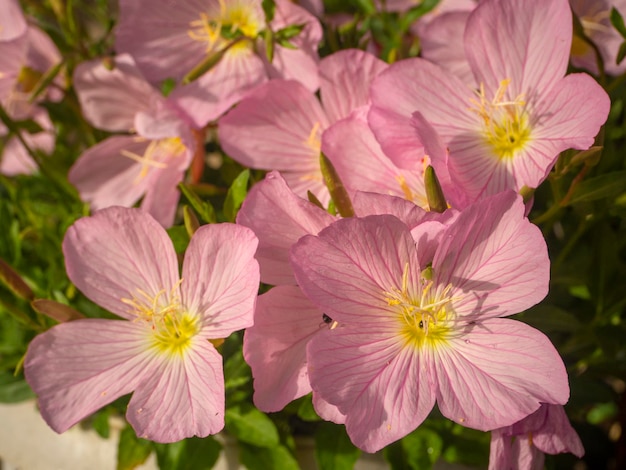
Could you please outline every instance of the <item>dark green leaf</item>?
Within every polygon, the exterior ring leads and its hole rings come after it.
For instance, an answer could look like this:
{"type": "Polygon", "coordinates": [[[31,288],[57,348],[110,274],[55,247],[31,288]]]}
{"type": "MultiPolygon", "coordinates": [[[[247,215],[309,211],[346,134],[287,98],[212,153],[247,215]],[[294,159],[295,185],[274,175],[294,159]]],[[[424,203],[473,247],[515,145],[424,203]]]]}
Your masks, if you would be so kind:
{"type": "Polygon", "coordinates": [[[335,206],[342,217],[352,217],[354,214],[354,210],[348,193],[339,176],[331,162],[323,153],[320,153],[320,168],[326,184],[335,206]]]}
{"type": "Polygon", "coordinates": [[[626,191],[626,171],[619,171],[594,177],[580,183],[575,189],[569,204],[573,204],[592,201],[611,197],[615,197],[621,193],[626,191]]]}
{"type": "Polygon", "coordinates": [[[623,17],[615,7],[611,7],[610,19],[611,23],[624,39],[626,39],[626,26],[623,17]]]}
{"type": "Polygon", "coordinates": [[[137,437],[134,430],[128,425],[122,430],[119,439],[117,461],[117,470],[131,470],[144,463],[147,459],[152,451],[152,442],[137,437]]]}
{"type": "Polygon", "coordinates": [[[316,459],[320,468],[327,470],[349,470],[353,468],[361,453],[361,451],[352,444],[343,426],[328,422],[324,422],[319,425],[315,435],[316,447],[316,459]]]}
{"type": "Polygon", "coordinates": [[[238,211],[247,194],[248,183],[250,175],[250,171],[247,169],[243,171],[236,177],[228,191],[224,204],[223,212],[228,221],[234,222],[238,211]]]}
{"type": "Polygon", "coordinates": [[[170,470],[208,470],[212,469],[218,459],[223,446],[213,438],[209,437],[203,439],[195,437],[169,444],[154,444],[159,468],[170,470]]]}
{"type": "Polygon", "coordinates": [[[110,424],[109,426],[110,408],[106,407],[95,414],[91,420],[91,426],[101,437],[107,439],[110,435],[110,424]]]}
{"type": "Polygon", "coordinates": [[[418,470],[432,468],[434,464],[439,458],[441,454],[443,446],[443,441],[440,435],[436,432],[425,427],[420,427],[399,441],[385,448],[384,453],[385,458],[391,465],[392,470],[407,469],[418,470]]]}
{"type": "Polygon", "coordinates": [[[269,417],[248,403],[242,403],[230,408],[226,409],[225,422],[226,430],[241,441],[261,447],[270,447],[278,445],[279,441],[279,436],[275,425],[269,417]]]}
{"type": "Polygon", "coordinates": [[[615,64],[618,65],[623,61],[626,56],[626,41],[621,43],[616,56],[615,64]]]}
{"type": "Polygon", "coordinates": [[[184,253],[189,243],[190,239],[187,229],[183,226],[173,226],[166,230],[173,243],[176,253],[184,253]]]}
{"type": "Polygon", "coordinates": [[[34,398],[35,394],[23,378],[13,376],[13,374],[6,372],[0,372],[0,403],[15,403],[34,398]]]}
{"type": "Polygon", "coordinates": [[[216,219],[215,212],[213,206],[209,203],[201,199],[190,187],[185,185],[182,182],[178,187],[185,196],[191,205],[193,209],[197,212],[201,219],[206,223],[215,223],[216,219]]]}
{"type": "Polygon", "coordinates": [[[240,450],[240,459],[242,464],[250,470],[301,470],[296,460],[286,447],[279,445],[273,447],[265,448],[247,445],[242,442],[240,450]]]}
{"type": "Polygon", "coordinates": [[[262,7],[265,15],[266,23],[269,23],[268,24],[273,21],[275,13],[276,7],[275,1],[273,0],[262,0],[262,7]]]}
{"type": "Polygon", "coordinates": [[[298,408],[297,413],[298,417],[303,420],[312,422],[316,421],[320,421],[321,419],[316,412],[313,405],[312,400],[312,396],[313,395],[309,394],[304,397],[302,397],[300,405],[298,408]]]}

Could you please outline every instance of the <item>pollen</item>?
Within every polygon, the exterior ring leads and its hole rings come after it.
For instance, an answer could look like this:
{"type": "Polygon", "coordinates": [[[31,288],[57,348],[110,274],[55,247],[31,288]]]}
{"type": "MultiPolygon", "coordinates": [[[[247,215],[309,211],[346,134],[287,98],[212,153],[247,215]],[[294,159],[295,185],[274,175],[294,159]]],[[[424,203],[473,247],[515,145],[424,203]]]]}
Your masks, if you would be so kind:
{"type": "Polygon", "coordinates": [[[454,299],[448,295],[453,286],[449,285],[444,288],[434,287],[433,281],[428,279],[421,275],[419,281],[416,286],[409,286],[409,266],[407,262],[403,274],[402,284],[400,288],[395,287],[384,293],[388,305],[396,309],[398,321],[400,328],[400,336],[405,344],[420,349],[424,347],[435,347],[445,344],[452,331],[453,311],[450,304],[454,299]]]}
{"type": "Polygon", "coordinates": [[[531,129],[523,95],[518,96],[512,100],[505,99],[506,91],[510,83],[510,79],[501,80],[499,87],[490,101],[487,97],[482,83],[477,93],[477,98],[469,100],[473,105],[469,110],[478,116],[482,125],[483,134],[486,142],[501,160],[512,159],[518,152],[524,148],[531,138],[531,129]]]}
{"type": "Polygon", "coordinates": [[[122,298],[121,301],[129,306],[130,313],[136,316],[135,321],[145,324],[149,334],[151,347],[162,353],[173,355],[181,355],[191,343],[192,338],[198,333],[199,327],[196,317],[185,310],[181,304],[178,294],[179,286],[183,279],[180,279],[169,293],[164,289],[152,295],[138,289],[136,294],[132,299],[122,298]]]}

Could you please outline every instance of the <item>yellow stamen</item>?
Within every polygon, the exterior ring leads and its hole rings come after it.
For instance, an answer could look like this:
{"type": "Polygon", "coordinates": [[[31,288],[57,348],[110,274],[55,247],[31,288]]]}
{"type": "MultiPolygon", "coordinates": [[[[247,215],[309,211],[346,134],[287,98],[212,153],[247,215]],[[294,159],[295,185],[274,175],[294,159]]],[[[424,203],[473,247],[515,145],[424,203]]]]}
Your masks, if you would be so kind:
{"type": "Polygon", "coordinates": [[[190,343],[192,338],[199,330],[196,317],[185,310],[181,304],[178,293],[182,278],[172,288],[169,293],[163,289],[152,295],[140,289],[136,289],[136,294],[131,298],[121,298],[122,302],[130,307],[130,313],[136,316],[135,322],[143,323],[147,326],[151,334],[152,346],[161,352],[171,354],[182,354],[190,343]]]}
{"type": "Polygon", "coordinates": [[[393,288],[388,291],[384,292],[385,299],[390,307],[397,307],[400,326],[400,334],[408,346],[419,348],[428,346],[433,347],[445,345],[452,332],[453,312],[450,307],[450,303],[455,299],[448,295],[453,286],[449,285],[432,293],[433,281],[420,276],[420,281],[417,286],[417,293],[411,293],[409,283],[409,266],[407,262],[404,269],[401,288],[393,288]]]}
{"type": "Polygon", "coordinates": [[[526,103],[521,94],[512,100],[505,100],[506,91],[510,83],[510,79],[501,80],[492,100],[487,99],[483,83],[477,93],[477,99],[469,100],[474,106],[469,109],[481,119],[485,140],[493,149],[495,154],[501,159],[509,159],[514,157],[516,153],[524,147],[530,139],[531,130],[526,110],[526,103]]]}
{"type": "Polygon", "coordinates": [[[320,122],[316,122],[313,126],[305,143],[308,146],[317,153],[319,153],[321,149],[321,126],[320,122]]]}
{"type": "MultiPolygon", "coordinates": [[[[137,162],[141,164],[141,171],[133,183],[138,184],[148,173],[152,169],[163,169],[168,167],[167,162],[156,160],[165,156],[176,156],[180,155],[184,152],[185,147],[180,138],[169,138],[167,139],[154,140],[150,142],[143,155],[139,155],[128,150],[124,149],[120,151],[121,155],[137,162]]],[[[137,139],[138,142],[145,140],[139,136],[137,139]]]]}

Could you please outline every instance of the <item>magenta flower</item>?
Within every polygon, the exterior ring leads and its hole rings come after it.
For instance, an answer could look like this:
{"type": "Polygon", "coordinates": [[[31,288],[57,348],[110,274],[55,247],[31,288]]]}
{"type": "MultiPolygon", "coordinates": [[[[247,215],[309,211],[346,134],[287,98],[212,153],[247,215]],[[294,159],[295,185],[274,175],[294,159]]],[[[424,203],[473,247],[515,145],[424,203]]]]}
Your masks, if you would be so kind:
{"type": "Polygon", "coordinates": [[[510,426],[492,431],[489,470],[502,470],[533,469],[542,470],[544,466],[545,454],[555,454],[569,452],[580,458],[584,455],[584,449],[579,437],[571,425],[562,406],[543,404],[538,410],[521,421],[510,426]]]}
{"type": "Polygon", "coordinates": [[[568,399],[569,389],[564,365],[553,345],[542,333],[520,322],[501,318],[521,311],[539,302],[548,293],[549,263],[545,243],[539,230],[525,219],[522,199],[508,192],[472,204],[448,224],[424,223],[411,230],[396,217],[387,215],[339,220],[315,236],[304,236],[290,251],[296,280],[307,297],[337,325],[312,337],[307,348],[308,373],[313,391],[344,414],[347,431],[355,445],[371,453],[413,431],[428,415],[436,402],[443,415],[462,425],[486,431],[511,424],[537,410],[542,403],[564,404],[568,399]]]}
{"type": "Polygon", "coordinates": [[[368,120],[385,153],[400,166],[407,166],[422,156],[421,138],[411,118],[419,111],[439,134],[450,151],[449,170],[454,183],[465,190],[472,201],[508,189],[520,190],[523,186],[536,187],[544,180],[561,151],[570,148],[585,149],[593,144],[595,136],[607,117],[610,105],[608,94],[587,74],[572,74],[565,77],[572,38],[571,14],[567,0],[544,1],[540,0],[486,0],[479,3],[468,19],[464,37],[465,52],[476,80],[474,87],[469,87],[459,78],[423,59],[409,59],[395,63],[374,81],[371,88],[372,106],[368,120]]]}
{"type": "Polygon", "coordinates": [[[115,58],[115,65],[112,70],[97,60],[80,64],[75,70],[74,83],[85,118],[94,126],[112,132],[124,132],[125,134],[112,136],[86,150],[71,168],[69,174],[69,181],[75,185],[84,201],[89,202],[94,211],[114,205],[130,207],[143,197],[141,206],[167,228],[172,225],[180,194],[177,187],[191,161],[196,144],[193,137],[191,119],[173,100],[186,91],[176,90],[166,99],[146,81],[128,55],[123,54],[115,58]]]}
{"type": "Polygon", "coordinates": [[[172,442],[194,436],[204,437],[220,431],[224,424],[224,388],[221,357],[211,343],[251,324],[259,282],[258,265],[254,258],[257,240],[249,229],[230,224],[210,225],[200,227],[191,240],[179,275],[177,256],[166,232],[154,219],[141,210],[113,207],[77,221],[67,232],[63,245],[68,276],[83,293],[97,304],[120,316],[124,320],[86,319],[60,324],[35,338],[30,345],[25,360],[26,379],[38,396],[42,417],[56,432],[63,432],[80,420],[121,396],[134,392],[128,406],[127,419],[139,436],[159,442],[172,442]]]}

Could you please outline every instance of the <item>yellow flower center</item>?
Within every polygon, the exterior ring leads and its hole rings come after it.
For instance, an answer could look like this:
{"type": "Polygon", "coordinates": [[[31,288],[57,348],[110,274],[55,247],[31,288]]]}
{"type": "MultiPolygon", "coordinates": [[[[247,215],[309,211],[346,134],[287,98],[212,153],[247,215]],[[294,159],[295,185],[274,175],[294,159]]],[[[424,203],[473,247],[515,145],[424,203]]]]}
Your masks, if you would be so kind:
{"type": "Polygon", "coordinates": [[[243,36],[252,39],[256,38],[263,26],[264,19],[256,7],[255,3],[249,0],[231,1],[219,0],[219,11],[201,12],[198,20],[190,21],[188,34],[192,39],[206,44],[206,52],[210,54],[222,49],[227,44],[243,36]]]}
{"type": "Polygon", "coordinates": [[[400,336],[406,345],[419,349],[426,347],[439,347],[445,345],[452,332],[451,321],[454,313],[450,306],[453,299],[448,294],[453,286],[449,285],[442,289],[437,289],[433,292],[433,283],[425,271],[421,274],[415,295],[409,291],[408,281],[409,267],[407,262],[403,275],[402,285],[400,289],[395,287],[384,293],[388,305],[396,308],[400,327],[400,336]]]}
{"type": "MultiPolygon", "coordinates": [[[[131,159],[141,164],[141,171],[133,183],[138,184],[144,178],[145,178],[151,169],[162,169],[167,168],[168,164],[163,160],[169,157],[175,157],[180,156],[185,152],[186,148],[181,139],[177,137],[155,140],[151,141],[142,156],[124,149],[120,151],[121,155],[131,159]]],[[[137,142],[145,141],[144,137],[137,137],[137,142]]]]}
{"type": "Polygon", "coordinates": [[[162,353],[170,355],[182,355],[190,345],[192,339],[199,331],[197,317],[186,311],[179,302],[178,289],[181,279],[168,294],[164,289],[158,292],[153,296],[142,290],[137,289],[137,294],[132,299],[122,298],[121,301],[129,306],[131,313],[136,316],[135,321],[145,324],[149,329],[151,347],[162,353]]]}
{"type": "Polygon", "coordinates": [[[521,94],[512,100],[505,100],[506,89],[510,83],[510,78],[500,81],[500,85],[492,100],[487,99],[482,83],[477,94],[477,99],[470,100],[474,106],[469,109],[478,116],[482,123],[484,139],[501,160],[513,158],[530,140],[531,129],[526,109],[526,104],[521,94]]]}

